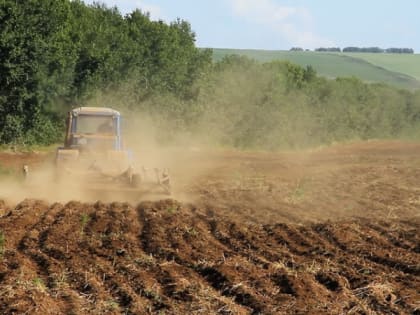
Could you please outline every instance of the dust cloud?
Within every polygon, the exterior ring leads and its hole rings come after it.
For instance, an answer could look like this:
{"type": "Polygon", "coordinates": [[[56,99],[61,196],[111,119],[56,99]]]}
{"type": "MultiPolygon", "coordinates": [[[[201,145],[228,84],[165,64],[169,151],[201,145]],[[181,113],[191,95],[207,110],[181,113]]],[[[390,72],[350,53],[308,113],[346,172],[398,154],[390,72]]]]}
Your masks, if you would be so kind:
{"type": "MultiPolygon", "coordinates": [[[[148,191],[138,190],[126,185],[117,185],[110,179],[97,179],[93,172],[87,173],[72,171],[59,176],[60,169],[55,165],[55,152],[51,152],[44,160],[29,166],[29,174],[25,179],[21,170],[24,163],[15,166],[17,170],[14,176],[0,177],[0,199],[4,199],[9,204],[15,204],[25,199],[31,199],[44,200],[50,202],[66,202],[74,200],[89,202],[95,202],[99,200],[103,202],[111,202],[115,201],[135,203],[145,200],[153,200],[165,198],[173,198],[185,202],[195,201],[196,197],[189,189],[199,178],[213,172],[214,164],[210,155],[205,152],[210,150],[199,140],[186,133],[172,133],[170,142],[163,143],[159,139],[162,133],[158,128],[150,115],[136,112],[121,111],[123,115],[122,124],[123,146],[129,153],[132,160],[130,164],[136,173],[146,172],[153,177],[154,169],[165,170],[170,174],[172,191],[170,195],[165,194],[160,189],[148,191]]],[[[122,172],[129,167],[127,165],[122,172]]],[[[78,165],[74,165],[76,170],[78,165]]]]}

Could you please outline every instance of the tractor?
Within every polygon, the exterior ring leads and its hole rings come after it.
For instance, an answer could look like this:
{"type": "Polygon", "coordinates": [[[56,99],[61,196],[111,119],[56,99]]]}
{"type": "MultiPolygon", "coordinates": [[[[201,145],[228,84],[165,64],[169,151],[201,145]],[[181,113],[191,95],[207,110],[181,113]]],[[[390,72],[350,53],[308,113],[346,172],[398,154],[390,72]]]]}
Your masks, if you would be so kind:
{"type": "Polygon", "coordinates": [[[110,191],[129,192],[137,194],[162,194],[169,195],[171,191],[168,169],[147,169],[143,167],[137,170],[133,164],[133,155],[131,151],[125,148],[121,128],[122,121],[120,113],[114,109],[102,107],[80,107],[72,110],[68,113],[64,146],[57,149],[55,160],[55,174],[58,182],[75,182],[85,185],[90,189],[106,192],[110,191]]]}

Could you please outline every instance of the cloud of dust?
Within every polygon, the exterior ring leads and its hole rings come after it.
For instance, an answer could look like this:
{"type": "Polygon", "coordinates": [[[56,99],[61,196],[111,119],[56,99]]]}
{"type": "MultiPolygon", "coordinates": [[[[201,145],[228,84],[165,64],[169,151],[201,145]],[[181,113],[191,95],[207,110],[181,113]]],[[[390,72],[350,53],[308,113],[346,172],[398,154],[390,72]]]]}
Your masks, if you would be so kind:
{"type": "Polygon", "coordinates": [[[123,136],[126,148],[132,152],[133,156],[134,165],[136,169],[141,169],[144,167],[150,170],[154,168],[164,169],[168,169],[171,179],[172,193],[171,197],[183,201],[193,201],[197,198],[192,191],[194,187],[198,185],[201,179],[214,172],[217,166],[217,160],[213,157],[212,152],[215,148],[211,146],[211,142],[208,137],[203,137],[204,132],[199,132],[193,133],[183,130],[178,130],[172,126],[170,121],[163,122],[156,122],[157,119],[146,113],[136,112],[126,112],[122,112],[126,124],[123,130],[123,136]],[[162,137],[167,138],[162,141],[162,137]]]}
{"type": "Polygon", "coordinates": [[[220,145],[226,129],[223,125],[230,125],[226,120],[221,120],[213,115],[205,115],[206,107],[213,107],[209,104],[181,104],[180,101],[170,96],[159,96],[143,102],[134,100],[132,88],[129,84],[113,91],[101,92],[89,101],[85,106],[108,106],[120,111],[122,115],[122,130],[124,147],[132,153],[133,165],[137,171],[144,167],[150,170],[154,168],[168,169],[171,179],[172,193],[171,197],[183,201],[194,201],[196,197],[193,191],[200,181],[209,174],[215,174],[220,161],[212,152],[225,149],[220,145]],[[194,106],[199,107],[201,114],[196,117],[188,117],[190,121],[187,127],[185,122],[186,116],[197,110],[194,106]]]}
{"type": "Polygon", "coordinates": [[[0,178],[0,199],[4,200],[9,204],[16,204],[25,199],[31,199],[44,200],[48,202],[66,202],[74,200],[89,202],[95,202],[99,200],[105,202],[117,201],[135,203],[145,199],[151,200],[171,197],[181,201],[191,202],[196,200],[191,188],[205,175],[212,172],[214,165],[211,154],[207,154],[208,149],[199,138],[185,131],[181,132],[162,130],[164,124],[158,122],[149,114],[122,109],[122,132],[124,149],[129,151],[132,158],[132,165],[137,173],[143,172],[143,168],[147,169],[148,174],[153,176],[155,168],[169,170],[171,180],[172,194],[168,196],[158,189],[149,193],[137,192],[130,187],[125,188],[108,181],[102,183],[93,178],[76,173],[58,177],[53,155],[43,162],[35,165],[30,165],[29,174],[25,181],[22,176],[9,176],[0,178]],[[171,131],[171,141],[161,141],[162,134],[166,134],[171,131]]]}
{"type": "Polygon", "coordinates": [[[25,179],[23,175],[2,177],[0,180],[0,198],[10,204],[15,204],[25,199],[31,199],[44,200],[48,202],[67,202],[72,200],[76,200],[90,202],[94,202],[98,200],[114,201],[113,198],[108,198],[99,191],[95,191],[88,181],[81,176],[63,176],[60,178],[57,177],[56,167],[54,163],[50,158],[42,163],[29,166],[29,173],[25,179]]]}
{"type": "MultiPolygon", "coordinates": [[[[93,106],[110,107],[120,111],[123,117],[122,122],[123,144],[132,153],[134,169],[139,171],[144,167],[148,169],[169,169],[173,190],[173,198],[190,201],[196,198],[193,188],[201,184],[207,176],[217,173],[221,165],[220,155],[213,152],[239,147],[253,150],[260,147],[277,148],[294,139],[289,130],[294,130],[294,137],[301,137],[295,141],[300,141],[307,136],[306,129],[299,125],[291,125],[298,120],[302,121],[303,112],[295,110],[303,100],[295,95],[283,97],[281,93],[277,100],[279,106],[266,99],[267,87],[274,84],[272,74],[260,71],[258,67],[251,64],[247,67],[227,71],[218,74],[218,82],[209,90],[203,89],[195,101],[183,101],[173,96],[159,95],[141,100],[135,84],[129,83],[122,85],[117,89],[98,93],[82,106],[93,106]]],[[[93,192],[89,183],[90,179],[82,176],[67,176],[58,184],[55,178],[55,166],[52,160],[42,166],[31,170],[28,182],[21,186],[20,181],[0,183],[0,187],[7,197],[16,200],[27,198],[45,199],[49,201],[63,201],[74,200],[93,201],[97,200],[126,201],[127,195],[113,192],[93,192]]],[[[137,201],[140,197],[136,196],[129,201],[137,201]]]]}

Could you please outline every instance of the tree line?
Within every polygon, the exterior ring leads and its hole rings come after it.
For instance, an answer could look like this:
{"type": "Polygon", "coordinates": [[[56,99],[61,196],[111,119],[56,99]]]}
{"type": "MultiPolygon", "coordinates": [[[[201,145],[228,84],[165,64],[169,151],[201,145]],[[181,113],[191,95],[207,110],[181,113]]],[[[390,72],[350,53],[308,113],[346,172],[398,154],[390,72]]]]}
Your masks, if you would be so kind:
{"type": "Polygon", "coordinates": [[[172,93],[180,98],[188,98],[196,92],[192,89],[193,84],[211,62],[211,52],[195,48],[195,36],[188,22],[180,20],[167,24],[161,21],[151,21],[148,14],[137,9],[124,17],[116,8],[111,8],[98,4],[88,6],[79,0],[31,0],[25,1],[3,0],[0,5],[0,143],[48,143],[58,140],[61,136],[63,112],[75,104],[81,104],[98,90],[108,90],[113,89],[124,81],[129,80],[141,88],[141,93],[137,97],[140,101],[155,93],[172,93]]]}
{"type": "Polygon", "coordinates": [[[384,53],[403,54],[414,54],[414,50],[411,48],[390,48],[384,49],[377,47],[346,47],[341,51],[345,52],[349,52],[368,53],[384,53]]]}
{"type": "Polygon", "coordinates": [[[420,91],[413,92],[402,90],[382,84],[367,84],[356,78],[338,78],[333,80],[318,76],[311,66],[303,67],[284,61],[275,61],[262,64],[243,57],[229,56],[216,65],[210,77],[209,84],[197,101],[204,108],[203,123],[199,126],[205,126],[206,134],[212,131],[220,135],[218,142],[233,147],[274,149],[281,148],[304,148],[350,140],[380,138],[417,138],[420,134],[420,91]]]}
{"type": "MultiPolygon", "coordinates": [[[[368,84],[356,78],[343,78],[329,79],[318,76],[312,66],[303,67],[286,61],[275,61],[264,63],[238,55],[230,55],[212,65],[206,74],[196,84],[199,90],[195,98],[182,100],[171,94],[156,94],[139,104],[141,112],[151,115],[161,141],[172,143],[190,138],[198,140],[200,144],[214,144],[218,146],[267,150],[307,148],[341,141],[392,138],[415,139],[420,136],[420,90],[414,91],[403,90],[384,84],[368,84]]],[[[118,92],[102,96],[122,108],[130,108],[132,100],[138,91],[130,83],[118,92]]]]}
{"type": "Polygon", "coordinates": [[[146,115],[153,121],[159,141],[174,142],[180,134],[182,139],[194,137],[202,142],[234,147],[271,149],[304,147],[352,139],[415,137],[420,134],[420,92],[401,90],[382,84],[367,84],[355,78],[338,78],[333,80],[320,77],[311,66],[303,67],[284,61],[261,63],[241,56],[227,56],[219,62],[212,62],[212,51],[195,47],[195,35],[187,21],[177,20],[170,23],[151,21],[147,13],[136,10],[124,16],[116,9],[99,4],[87,5],[77,0],[29,0],[25,1],[3,0],[0,5],[0,144],[48,144],[61,141],[64,130],[63,124],[66,111],[73,106],[94,105],[114,107],[131,116],[135,113],[146,115]]]}
{"type": "MultiPolygon", "coordinates": [[[[398,48],[394,47],[385,49],[378,47],[345,47],[342,49],[339,47],[318,47],[320,48],[315,48],[314,51],[319,52],[345,52],[368,53],[379,53],[402,54],[414,54],[414,50],[411,48],[398,48]]],[[[289,50],[292,51],[304,51],[304,49],[300,47],[293,47],[289,50]]]]}

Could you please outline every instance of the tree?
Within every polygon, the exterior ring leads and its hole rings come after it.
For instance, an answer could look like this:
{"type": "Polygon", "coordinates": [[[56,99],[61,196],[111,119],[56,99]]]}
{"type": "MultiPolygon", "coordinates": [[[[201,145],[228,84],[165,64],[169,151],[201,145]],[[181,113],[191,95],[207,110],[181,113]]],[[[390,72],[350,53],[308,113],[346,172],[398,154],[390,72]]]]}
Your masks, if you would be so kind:
{"type": "MultiPolygon", "coordinates": [[[[68,54],[65,48],[70,43],[67,37],[66,20],[70,4],[66,0],[52,1],[29,0],[24,3],[8,0],[4,0],[1,5],[0,16],[0,70],[2,74],[0,81],[0,97],[2,101],[0,113],[0,126],[3,126],[0,141],[5,142],[13,142],[20,141],[24,135],[32,129],[40,128],[39,123],[47,109],[46,104],[53,98],[64,92],[69,82],[63,76],[71,63],[72,53],[68,54]],[[57,80],[59,76],[62,80],[57,80]]],[[[36,141],[43,141],[43,139],[36,139],[36,141]]]]}

